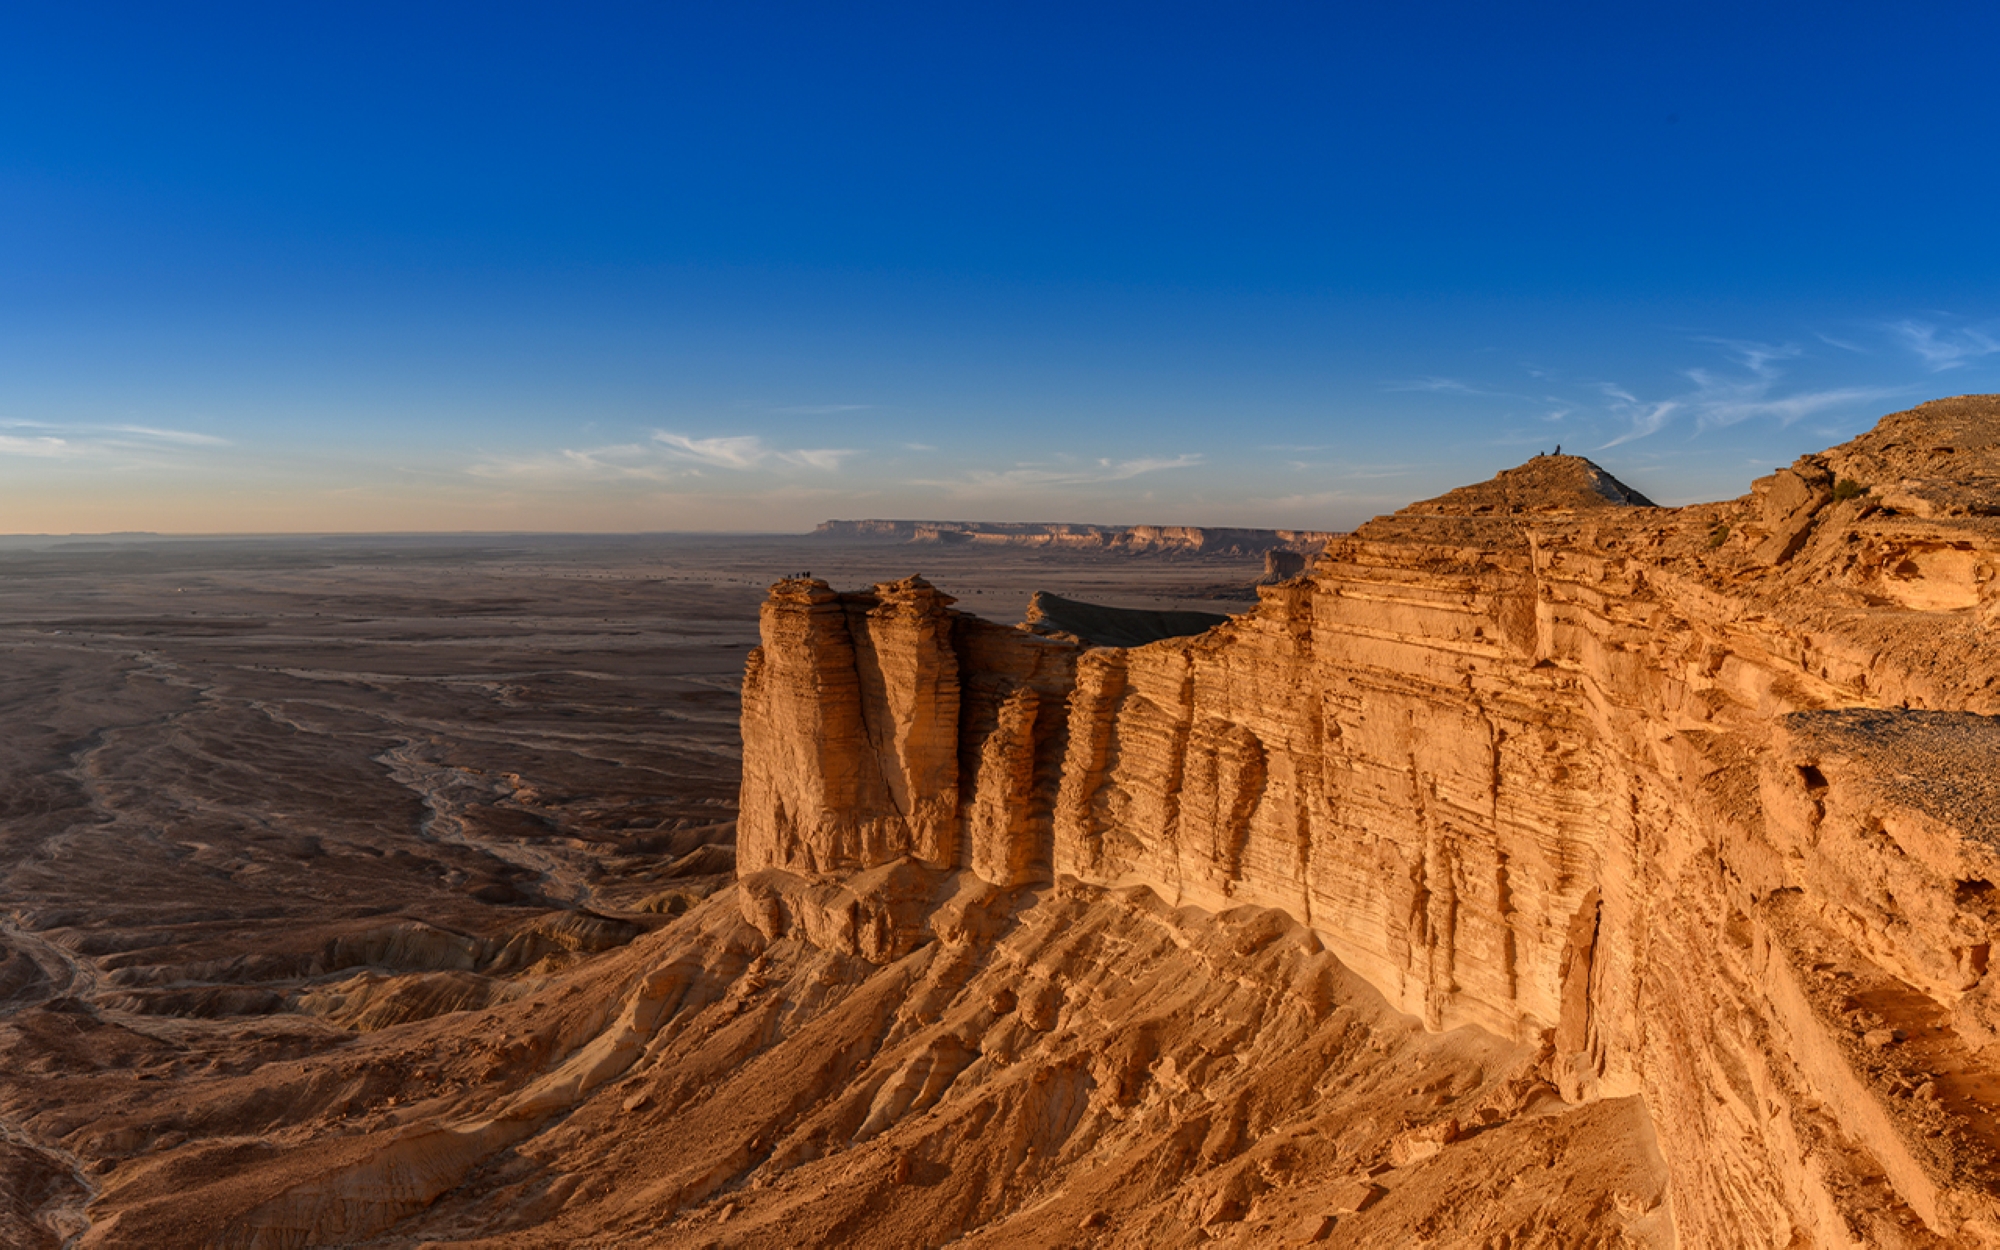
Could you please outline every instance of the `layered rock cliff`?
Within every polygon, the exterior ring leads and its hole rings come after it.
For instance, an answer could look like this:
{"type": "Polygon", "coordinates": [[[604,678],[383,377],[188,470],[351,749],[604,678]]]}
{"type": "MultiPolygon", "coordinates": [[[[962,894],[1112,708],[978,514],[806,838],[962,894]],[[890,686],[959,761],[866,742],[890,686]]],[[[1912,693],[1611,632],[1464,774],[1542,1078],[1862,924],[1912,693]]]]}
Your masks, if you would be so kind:
{"type": "Polygon", "coordinates": [[[1233,527],[1149,525],[1126,526],[1032,523],[880,520],[829,520],[816,527],[815,536],[852,540],[885,541],[935,545],[1018,546],[1070,551],[1133,554],[1255,555],[1274,550],[1317,551],[1336,535],[1329,531],[1275,530],[1233,527]]]}
{"type": "MultiPolygon", "coordinates": [[[[1538,1069],[1572,1106],[1637,1099],[1664,1160],[1677,1235],[1688,1245],[2000,1244],[2000,1014],[1988,972],[2000,881],[2000,645],[2000,399],[1969,396],[1886,417],[1871,433],[1763,479],[1742,500],[1659,509],[1579,457],[1547,457],[1335,537],[1305,577],[1262,588],[1256,610],[1204,634],[1112,648],[980,622],[916,579],[846,596],[810,579],[775,586],[745,682],[740,904],[756,927],[886,966],[931,940],[932,895],[892,876],[913,871],[1005,887],[1132,891],[1213,913],[1254,907],[1289,917],[1398,1007],[1435,1031],[1466,1025],[1539,1054],[1538,1069]]],[[[1130,1081],[1164,1080],[1157,1063],[1135,1061],[1130,1081]]]]}

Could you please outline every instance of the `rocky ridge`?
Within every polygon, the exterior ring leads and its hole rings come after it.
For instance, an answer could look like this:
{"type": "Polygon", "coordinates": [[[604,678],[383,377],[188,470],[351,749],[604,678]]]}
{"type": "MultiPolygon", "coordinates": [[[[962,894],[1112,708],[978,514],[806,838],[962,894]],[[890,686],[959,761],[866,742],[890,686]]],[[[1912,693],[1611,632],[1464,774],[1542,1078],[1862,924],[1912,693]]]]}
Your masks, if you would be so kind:
{"type": "MultiPolygon", "coordinates": [[[[847,596],[809,579],[775,586],[746,680],[739,896],[756,927],[887,966],[924,946],[929,904],[869,880],[893,868],[1000,889],[1112,890],[1214,915],[1282,915],[1427,1029],[1477,1031],[1535,1053],[1535,1070],[1574,1108],[1630,1101],[1658,1144],[1678,1237],[1690,1245],[2000,1244],[1999,1018],[1988,973],[2000,869],[1988,777],[2000,745],[2000,398],[1965,396],[1887,417],[1870,433],[1760,480],[1742,500],[1657,509],[1585,459],[1550,456],[1333,538],[1306,577],[1261,588],[1257,609],[1207,633],[1120,649],[1011,630],[963,615],[919,579],[847,596]]],[[[1163,1079],[1151,1060],[1127,1079],[1163,1079]]]]}

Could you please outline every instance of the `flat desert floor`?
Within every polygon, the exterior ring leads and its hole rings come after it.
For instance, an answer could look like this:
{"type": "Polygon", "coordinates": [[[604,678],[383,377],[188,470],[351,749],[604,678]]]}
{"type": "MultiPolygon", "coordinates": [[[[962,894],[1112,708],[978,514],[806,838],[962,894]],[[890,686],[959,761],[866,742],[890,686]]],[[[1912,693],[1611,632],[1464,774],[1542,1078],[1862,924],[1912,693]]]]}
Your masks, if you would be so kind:
{"type": "MultiPolygon", "coordinates": [[[[1262,565],[1255,558],[1145,558],[828,543],[805,538],[369,538],[27,543],[0,548],[0,1243],[49,1246],[84,1238],[118,1169],[207,1136],[226,1154],[284,1135],[291,1110],[213,1091],[272,1066],[323,1057],[363,1032],[495,1005],[657,926],[729,878],[738,764],[738,682],[767,584],[805,569],[845,590],[920,572],[981,616],[1015,622],[1036,589],[1122,607],[1243,611],[1262,565]]],[[[386,1115],[411,1073],[361,1072],[313,1114],[386,1115]]]]}

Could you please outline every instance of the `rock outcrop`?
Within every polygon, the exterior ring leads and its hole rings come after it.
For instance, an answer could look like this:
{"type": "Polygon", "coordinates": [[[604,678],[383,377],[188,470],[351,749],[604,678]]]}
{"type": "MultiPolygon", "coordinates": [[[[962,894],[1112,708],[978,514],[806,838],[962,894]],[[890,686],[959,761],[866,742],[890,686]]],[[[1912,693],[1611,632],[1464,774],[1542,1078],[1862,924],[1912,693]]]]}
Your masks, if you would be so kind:
{"type": "Polygon", "coordinates": [[[743,700],[744,738],[760,745],[744,759],[743,796],[757,816],[738,828],[738,866],[746,875],[774,867],[809,874],[873,867],[905,856],[933,868],[979,865],[979,872],[1004,885],[1048,873],[1047,801],[1037,814],[1035,795],[1054,789],[1066,695],[1073,680],[1077,643],[993,625],[949,609],[952,600],[916,577],[841,596],[817,579],[793,579],[776,586],[762,613],[763,644],[747,661],[743,700]]]}
{"type": "Polygon", "coordinates": [[[1265,570],[1261,584],[1275,584],[1305,574],[1310,562],[1304,554],[1290,550],[1274,549],[1265,553],[1265,570]]]}
{"type": "MultiPolygon", "coordinates": [[[[882,962],[920,938],[925,902],[908,889],[872,906],[828,895],[838,878],[904,863],[992,884],[1150,892],[1174,907],[1282,912],[1403,1010],[1437,1031],[1465,1025],[1541,1053],[1541,1072],[1569,1104],[1643,1104],[1669,1176],[1677,1234],[1689,1245],[2000,1244],[2000,1129],[1988,1111],[2000,1089],[2000,1012],[1988,973],[2000,886],[2000,718],[2000,398],[1967,396],[1888,417],[1871,433],[1763,480],[1744,500],[1658,509],[1584,459],[1554,455],[1381,519],[1329,542],[1307,578],[1261,588],[1257,609],[1203,634],[1111,648],[977,622],[916,580],[847,596],[812,581],[775,587],[746,680],[740,862],[756,922],[882,962]]],[[[1442,1129],[1405,1150],[1451,1148],[1442,1129]]]]}
{"type": "Polygon", "coordinates": [[[1041,591],[1030,598],[1023,625],[1033,632],[1049,636],[1063,636],[1091,646],[1136,646],[1168,638],[1198,635],[1227,622],[1229,618],[1219,614],[1182,610],[1123,609],[1092,604],[1041,591]]]}
{"type": "Polygon", "coordinates": [[[1332,532],[1221,527],[1141,525],[1136,526],[952,521],[829,520],[816,527],[815,536],[838,539],[944,545],[1020,546],[1082,552],[1104,552],[1124,554],[1255,555],[1274,550],[1316,552],[1337,535],[1332,532]]]}

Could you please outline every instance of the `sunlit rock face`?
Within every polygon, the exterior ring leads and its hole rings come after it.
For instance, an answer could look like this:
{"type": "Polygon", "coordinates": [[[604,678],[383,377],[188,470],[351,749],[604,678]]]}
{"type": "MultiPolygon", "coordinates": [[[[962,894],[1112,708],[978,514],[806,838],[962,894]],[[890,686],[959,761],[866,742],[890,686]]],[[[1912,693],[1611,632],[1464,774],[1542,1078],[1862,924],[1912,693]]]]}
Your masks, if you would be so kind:
{"type": "Polygon", "coordinates": [[[959,668],[951,647],[950,600],[916,577],[866,596],[838,597],[821,582],[804,579],[779,583],[762,612],[763,647],[748,662],[744,709],[745,733],[764,745],[745,764],[743,789],[759,816],[738,832],[744,868],[795,867],[818,871],[864,868],[905,856],[936,866],[955,862],[958,854],[958,770],[959,668]]]}
{"type": "Polygon", "coordinates": [[[1304,579],[1264,587],[1256,610],[1200,635],[1111,648],[977,622],[916,578],[848,596],[811,581],[775,586],[745,683],[741,866],[807,881],[906,861],[1008,887],[1048,882],[1150,891],[1171,906],[1274,908],[1305,928],[1394,1005],[1436,1031],[1467,1025],[1540,1050],[1543,1075],[1571,1103],[1639,1096],[1671,1181],[1673,1221],[1686,1245],[2000,1241],[2000,1138],[1985,1109],[2000,1092],[1988,967],[1996,908],[2000,683],[2000,399],[1967,396],[1888,417],[1871,433],[1772,475],[1737,502],[1658,509],[1585,459],[1550,455],[1333,539],[1304,579]]]}

